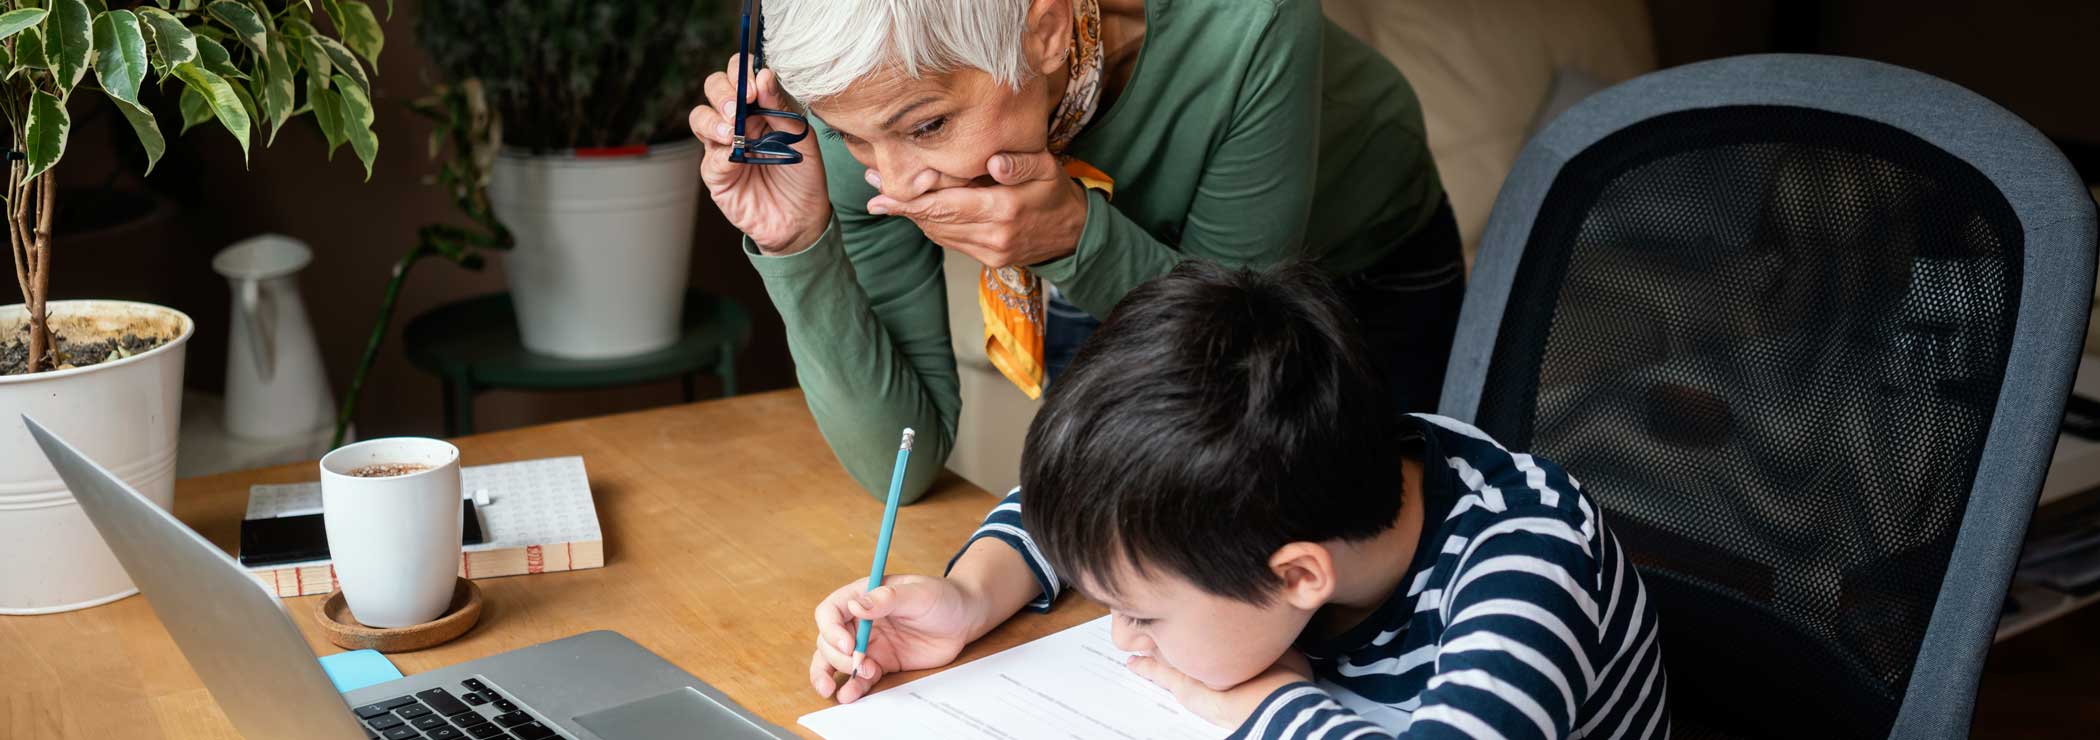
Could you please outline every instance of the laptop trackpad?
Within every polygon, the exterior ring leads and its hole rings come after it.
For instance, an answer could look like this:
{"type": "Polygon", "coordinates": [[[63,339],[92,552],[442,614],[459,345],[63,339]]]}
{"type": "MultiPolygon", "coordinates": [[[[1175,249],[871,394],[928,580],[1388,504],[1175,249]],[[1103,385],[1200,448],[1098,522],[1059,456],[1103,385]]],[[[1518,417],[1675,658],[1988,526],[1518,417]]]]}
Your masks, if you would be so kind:
{"type": "Polygon", "coordinates": [[[605,740],[657,740],[664,738],[769,738],[773,736],[718,702],[693,688],[685,687],[660,695],[574,717],[574,721],[605,740]]]}

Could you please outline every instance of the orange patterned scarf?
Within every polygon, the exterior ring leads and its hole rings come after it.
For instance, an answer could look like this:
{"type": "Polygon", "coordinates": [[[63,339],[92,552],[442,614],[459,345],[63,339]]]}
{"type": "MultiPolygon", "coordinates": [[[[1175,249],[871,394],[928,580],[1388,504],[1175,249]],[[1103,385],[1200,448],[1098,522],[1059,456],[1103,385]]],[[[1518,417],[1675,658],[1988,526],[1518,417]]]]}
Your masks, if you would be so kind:
{"type": "MultiPolygon", "coordinates": [[[[1043,338],[1045,326],[1045,288],[1040,278],[1024,267],[983,268],[977,296],[985,327],[986,354],[993,365],[1031,399],[1040,397],[1045,379],[1043,338]]],[[[1113,179],[1098,169],[1062,154],[1092,118],[1099,102],[1103,62],[1099,0],[1076,0],[1074,4],[1075,25],[1068,84],[1063,98],[1050,121],[1048,146],[1071,176],[1087,188],[1113,195],[1113,179]]]]}

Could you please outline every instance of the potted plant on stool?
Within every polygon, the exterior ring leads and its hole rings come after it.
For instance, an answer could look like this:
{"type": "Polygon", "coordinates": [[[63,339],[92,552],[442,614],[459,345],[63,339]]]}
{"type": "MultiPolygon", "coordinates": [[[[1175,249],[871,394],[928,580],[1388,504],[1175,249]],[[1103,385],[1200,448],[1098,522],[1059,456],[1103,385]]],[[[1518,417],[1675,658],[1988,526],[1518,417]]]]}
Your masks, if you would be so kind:
{"type": "Polygon", "coordinates": [[[684,116],[709,72],[720,67],[717,53],[733,19],[719,1],[549,4],[515,0],[429,0],[420,11],[418,38],[447,79],[480,81],[498,121],[503,150],[491,167],[487,186],[495,217],[512,229],[516,243],[503,260],[524,346],[535,353],[570,358],[620,357],[658,350],[677,341],[698,196],[700,147],[688,136],[684,116]]]}
{"type": "Polygon", "coordinates": [[[97,92],[121,113],[145,150],[148,170],[166,150],[162,127],[138,96],[158,88],[180,88],[184,129],[216,118],[247,153],[253,136],[269,141],[297,114],[311,110],[331,148],[349,143],[369,174],[377,150],[366,68],[384,42],[373,10],[359,0],[325,0],[321,4],[336,33],[322,33],[309,3],[220,0],[154,4],[72,0],[0,0],[0,109],[9,131],[4,202],[14,275],[25,302],[0,308],[0,564],[0,614],[46,613],[94,606],[136,591],[29,436],[18,416],[34,416],[164,507],[171,506],[185,343],[195,330],[189,316],[158,305],[116,301],[48,301],[49,278],[62,251],[54,244],[52,222],[60,203],[54,170],[65,152],[75,92],[97,92]]]}

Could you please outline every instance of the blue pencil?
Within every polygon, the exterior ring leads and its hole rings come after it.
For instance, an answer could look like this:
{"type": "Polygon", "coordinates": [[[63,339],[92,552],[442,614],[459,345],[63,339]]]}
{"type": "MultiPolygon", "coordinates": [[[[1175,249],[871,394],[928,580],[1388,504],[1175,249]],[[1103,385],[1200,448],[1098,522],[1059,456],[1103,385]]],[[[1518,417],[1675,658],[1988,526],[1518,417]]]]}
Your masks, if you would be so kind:
{"type": "MultiPolygon", "coordinates": [[[[871,591],[881,586],[901,496],[901,490],[915,434],[912,429],[906,428],[903,433],[889,489],[867,586],[867,590],[871,591]]],[[[858,622],[855,647],[850,675],[857,675],[865,657],[872,625],[871,620],[863,619],[858,622]]]]}

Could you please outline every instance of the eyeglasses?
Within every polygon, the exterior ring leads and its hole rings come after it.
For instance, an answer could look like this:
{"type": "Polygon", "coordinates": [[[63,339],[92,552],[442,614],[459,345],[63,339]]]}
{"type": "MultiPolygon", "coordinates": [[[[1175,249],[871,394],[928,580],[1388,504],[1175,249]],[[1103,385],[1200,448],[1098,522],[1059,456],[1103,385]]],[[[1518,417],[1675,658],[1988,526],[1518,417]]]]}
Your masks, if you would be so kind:
{"type": "Polygon", "coordinates": [[[758,0],[744,0],[739,35],[739,70],[732,148],[729,158],[731,162],[758,165],[780,165],[800,163],[804,156],[792,146],[808,136],[809,126],[805,116],[792,112],[763,108],[749,102],[747,85],[754,75],[753,70],[764,67],[762,43],[764,18],[758,7],[758,0]],[[752,115],[792,120],[801,124],[801,130],[794,132],[773,129],[753,139],[746,138],[747,122],[752,115]]]}

